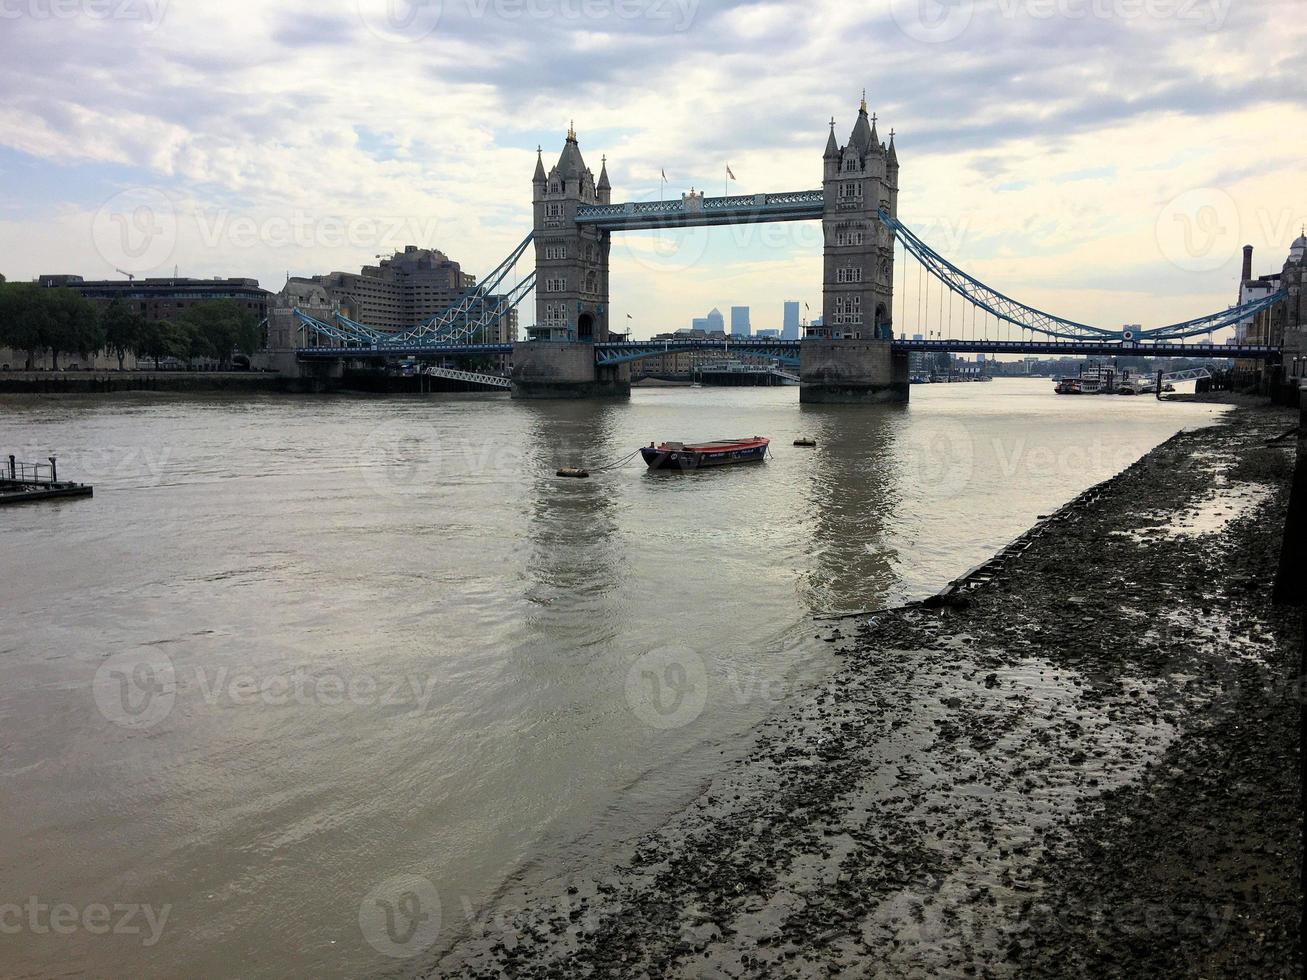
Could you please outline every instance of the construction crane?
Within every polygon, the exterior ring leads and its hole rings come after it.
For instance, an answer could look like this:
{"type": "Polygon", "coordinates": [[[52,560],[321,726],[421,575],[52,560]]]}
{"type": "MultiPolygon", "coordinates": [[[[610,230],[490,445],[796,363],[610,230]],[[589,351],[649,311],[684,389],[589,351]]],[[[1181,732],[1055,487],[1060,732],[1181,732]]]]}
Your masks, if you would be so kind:
{"type": "Polygon", "coordinates": [[[130,282],[134,282],[134,274],[126,271],[119,268],[115,267],[115,271],[123,275],[127,276],[130,282]]]}

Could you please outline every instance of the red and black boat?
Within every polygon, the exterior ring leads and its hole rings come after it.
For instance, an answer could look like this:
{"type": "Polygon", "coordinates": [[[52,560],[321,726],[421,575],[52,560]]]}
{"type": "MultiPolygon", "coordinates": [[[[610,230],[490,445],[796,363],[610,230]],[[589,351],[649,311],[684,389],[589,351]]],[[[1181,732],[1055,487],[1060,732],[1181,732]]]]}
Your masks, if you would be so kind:
{"type": "Polygon", "coordinates": [[[653,443],[640,451],[650,470],[695,470],[708,467],[764,461],[770,442],[768,438],[755,436],[746,438],[728,439],[705,443],[687,444],[676,442],[665,442],[657,447],[653,443]]]}

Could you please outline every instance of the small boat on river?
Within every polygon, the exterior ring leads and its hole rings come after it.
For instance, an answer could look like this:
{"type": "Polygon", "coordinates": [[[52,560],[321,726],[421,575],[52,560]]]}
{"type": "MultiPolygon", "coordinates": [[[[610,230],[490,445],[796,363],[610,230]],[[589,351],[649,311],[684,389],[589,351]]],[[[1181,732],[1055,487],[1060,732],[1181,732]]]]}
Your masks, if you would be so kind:
{"type": "Polygon", "coordinates": [[[665,442],[656,447],[653,443],[640,451],[650,470],[697,470],[703,468],[741,463],[760,462],[764,460],[770,443],[768,438],[756,436],[746,438],[728,439],[705,443],[689,444],[678,442],[665,442]]]}

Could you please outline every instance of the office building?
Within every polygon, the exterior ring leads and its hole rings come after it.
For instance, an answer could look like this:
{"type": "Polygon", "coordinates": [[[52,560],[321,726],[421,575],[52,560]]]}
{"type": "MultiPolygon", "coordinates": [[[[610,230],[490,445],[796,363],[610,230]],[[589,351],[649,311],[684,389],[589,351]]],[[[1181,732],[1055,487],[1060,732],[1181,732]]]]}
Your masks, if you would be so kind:
{"type": "Polygon", "coordinates": [[[797,340],[800,336],[800,303],[796,301],[786,301],[784,305],[784,316],[781,337],[786,340],[797,340]]]}

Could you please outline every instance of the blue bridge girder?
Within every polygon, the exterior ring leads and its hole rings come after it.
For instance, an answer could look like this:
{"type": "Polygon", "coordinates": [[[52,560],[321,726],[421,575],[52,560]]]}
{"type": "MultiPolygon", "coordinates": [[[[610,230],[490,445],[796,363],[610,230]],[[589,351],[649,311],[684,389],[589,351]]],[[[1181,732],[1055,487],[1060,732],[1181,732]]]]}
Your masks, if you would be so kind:
{"type": "Polygon", "coordinates": [[[878,213],[880,220],[891,230],[907,252],[913,255],[934,278],[979,309],[1023,330],[1064,341],[1105,342],[1117,341],[1128,344],[1139,341],[1166,342],[1204,335],[1243,322],[1287,298],[1287,291],[1283,290],[1241,306],[1233,307],[1187,321],[1143,330],[1132,336],[1122,329],[1110,330],[1066,319],[1026,305],[996,290],[959,268],[918,237],[911,229],[882,209],[878,213]]]}
{"type": "Polygon", "coordinates": [[[799,341],[767,340],[690,340],[682,341],[614,342],[596,344],[596,364],[603,366],[617,365],[669,354],[705,350],[770,357],[786,364],[798,366],[799,360],[799,341]]]}
{"type": "Polygon", "coordinates": [[[450,356],[504,355],[512,353],[513,344],[416,344],[412,345],[385,345],[301,348],[296,351],[297,358],[302,361],[335,360],[380,360],[450,356]]]}
{"type": "Polygon", "coordinates": [[[820,220],[824,213],[824,191],[805,191],[721,197],[697,197],[690,199],[599,205],[583,205],[578,208],[575,221],[579,225],[598,227],[608,231],[624,231],[678,227],[696,227],[761,222],[820,220]]]}
{"type": "Polygon", "coordinates": [[[1085,340],[1067,341],[918,340],[899,339],[892,342],[895,349],[913,352],[1076,355],[1122,357],[1163,357],[1261,360],[1279,362],[1282,354],[1281,348],[1263,345],[1236,345],[1163,341],[1136,343],[1117,341],[1102,342],[1085,340]]]}

